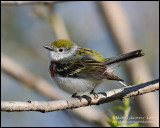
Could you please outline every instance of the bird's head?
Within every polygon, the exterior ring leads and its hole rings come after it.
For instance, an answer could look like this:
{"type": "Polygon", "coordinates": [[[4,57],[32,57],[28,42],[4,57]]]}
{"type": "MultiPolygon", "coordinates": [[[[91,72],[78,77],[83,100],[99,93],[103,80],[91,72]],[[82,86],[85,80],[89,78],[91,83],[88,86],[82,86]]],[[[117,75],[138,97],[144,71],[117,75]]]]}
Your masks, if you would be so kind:
{"type": "Polygon", "coordinates": [[[46,45],[42,47],[47,48],[45,49],[49,50],[49,55],[51,60],[58,61],[58,60],[66,58],[72,56],[74,54],[75,54],[76,51],[78,47],[77,45],[70,41],[69,40],[59,39],[60,40],[56,40],[50,45],[46,45]]]}

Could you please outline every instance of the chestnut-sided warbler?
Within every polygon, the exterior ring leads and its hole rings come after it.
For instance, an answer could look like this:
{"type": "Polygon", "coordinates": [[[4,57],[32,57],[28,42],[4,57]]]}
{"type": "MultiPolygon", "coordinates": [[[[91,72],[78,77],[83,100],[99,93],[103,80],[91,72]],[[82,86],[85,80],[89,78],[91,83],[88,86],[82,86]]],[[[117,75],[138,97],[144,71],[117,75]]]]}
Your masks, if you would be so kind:
{"type": "Polygon", "coordinates": [[[143,56],[145,54],[141,51],[143,50],[138,50],[114,57],[110,58],[105,58],[98,52],[91,49],[85,48],[80,47],[68,40],[60,39],[61,40],[56,40],[49,46],[50,45],[46,45],[43,47],[49,50],[50,63],[49,61],[49,71],[51,76],[55,81],[60,88],[69,93],[75,94],[78,93],[89,92],[89,91],[93,92],[95,88],[96,87],[105,79],[111,80],[122,81],[124,81],[122,79],[117,76],[113,74],[114,70],[124,61],[132,59],[143,56]]]}

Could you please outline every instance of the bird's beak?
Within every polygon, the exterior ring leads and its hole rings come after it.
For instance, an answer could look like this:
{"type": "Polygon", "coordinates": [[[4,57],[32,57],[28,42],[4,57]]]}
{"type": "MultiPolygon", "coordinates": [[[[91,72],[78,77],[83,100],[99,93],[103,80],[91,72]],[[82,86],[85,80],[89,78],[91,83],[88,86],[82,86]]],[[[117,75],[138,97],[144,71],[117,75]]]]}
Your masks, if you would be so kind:
{"type": "Polygon", "coordinates": [[[52,47],[48,45],[44,45],[46,46],[42,46],[45,48],[49,50],[49,51],[53,51],[54,50],[53,47],[52,47]]]}

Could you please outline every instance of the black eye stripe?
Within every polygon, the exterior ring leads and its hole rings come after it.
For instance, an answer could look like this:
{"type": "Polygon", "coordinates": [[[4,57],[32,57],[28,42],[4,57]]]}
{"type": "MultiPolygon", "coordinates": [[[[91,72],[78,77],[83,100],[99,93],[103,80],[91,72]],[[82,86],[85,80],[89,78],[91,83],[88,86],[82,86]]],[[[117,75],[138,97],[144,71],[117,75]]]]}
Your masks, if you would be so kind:
{"type": "Polygon", "coordinates": [[[62,52],[64,50],[60,48],[59,51],[60,52],[62,52]]]}

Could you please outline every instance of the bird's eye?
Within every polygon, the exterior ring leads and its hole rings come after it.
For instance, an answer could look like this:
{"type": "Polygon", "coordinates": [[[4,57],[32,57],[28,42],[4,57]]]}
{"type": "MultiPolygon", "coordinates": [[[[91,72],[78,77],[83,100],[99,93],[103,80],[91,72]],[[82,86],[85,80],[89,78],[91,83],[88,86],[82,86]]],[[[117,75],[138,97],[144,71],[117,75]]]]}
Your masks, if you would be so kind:
{"type": "Polygon", "coordinates": [[[63,50],[64,49],[59,49],[59,52],[62,52],[63,50]]]}

